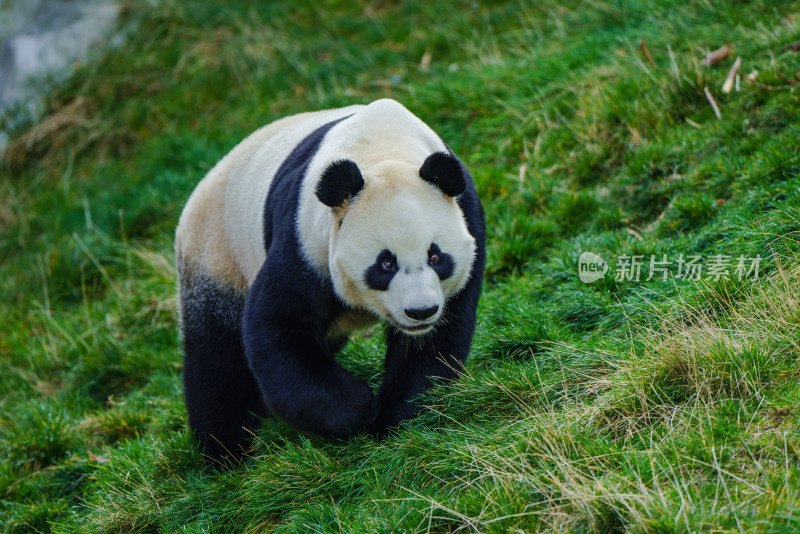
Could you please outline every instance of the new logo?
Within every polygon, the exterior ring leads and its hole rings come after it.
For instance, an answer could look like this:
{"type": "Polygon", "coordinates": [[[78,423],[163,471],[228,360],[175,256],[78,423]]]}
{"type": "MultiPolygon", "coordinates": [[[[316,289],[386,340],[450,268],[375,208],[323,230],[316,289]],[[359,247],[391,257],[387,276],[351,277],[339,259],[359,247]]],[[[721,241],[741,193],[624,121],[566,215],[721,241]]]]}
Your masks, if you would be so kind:
{"type": "Polygon", "coordinates": [[[578,267],[578,272],[580,280],[585,283],[592,283],[604,277],[608,269],[608,264],[603,258],[598,255],[591,252],[584,252],[579,256],[578,267]]]}

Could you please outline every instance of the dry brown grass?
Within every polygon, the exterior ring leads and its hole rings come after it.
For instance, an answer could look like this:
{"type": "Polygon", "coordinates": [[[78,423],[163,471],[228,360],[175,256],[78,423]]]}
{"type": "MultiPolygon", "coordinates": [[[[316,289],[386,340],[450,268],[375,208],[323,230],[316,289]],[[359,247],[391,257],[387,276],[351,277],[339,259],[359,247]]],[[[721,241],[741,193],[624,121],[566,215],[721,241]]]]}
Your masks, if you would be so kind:
{"type": "Polygon", "coordinates": [[[19,167],[31,159],[40,157],[52,151],[57,151],[65,147],[68,141],[67,134],[75,128],[80,128],[87,133],[87,137],[78,144],[84,146],[100,134],[96,131],[92,133],[96,126],[95,111],[93,106],[89,100],[80,96],[53,112],[24,134],[7,145],[0,156],[0,161],[5,160],[11,168],[19,167]]]}

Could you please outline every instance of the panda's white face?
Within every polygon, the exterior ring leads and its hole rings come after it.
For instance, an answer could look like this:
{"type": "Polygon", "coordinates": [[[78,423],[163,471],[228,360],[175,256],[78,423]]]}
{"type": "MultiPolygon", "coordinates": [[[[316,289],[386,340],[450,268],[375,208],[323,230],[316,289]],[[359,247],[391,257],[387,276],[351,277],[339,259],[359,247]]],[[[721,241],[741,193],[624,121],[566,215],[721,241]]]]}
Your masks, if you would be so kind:
{"type": "Polygon", "coordinates": [[[414,168],[409,168],[410,179],[386,182],[371,180],[365,175],[366,186],[344,212],[334,213],[336,222],[329,249],[329,266],[336,293],[351,306],[368,310],[384,319],[408,335],[423,335],[433,330],[438,323],[446,320],[446,301],[463,287],[469,276],[475,253],[475,240],[468,232],[462,213],[455,200],[419,178],[414,168]]]}

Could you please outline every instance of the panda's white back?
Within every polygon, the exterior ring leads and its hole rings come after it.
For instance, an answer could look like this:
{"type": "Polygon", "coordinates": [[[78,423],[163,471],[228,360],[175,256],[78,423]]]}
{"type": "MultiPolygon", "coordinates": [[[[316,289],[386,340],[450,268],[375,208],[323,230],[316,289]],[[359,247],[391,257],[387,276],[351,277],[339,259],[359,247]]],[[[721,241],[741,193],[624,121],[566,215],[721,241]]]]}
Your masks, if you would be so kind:
{"type": "Polygon", "coordinates": [[[354,113],[364,106],[352,106],[343,108],[298,114],[275,121],[254,132],[228,153],[200,182],[190,197],[182,213],[176,232],[176,252],[180,268],[201,271],[230,287],[244,292],[249,288],[266,258],[264,249],[263,222],[257,215],[262,214],[273,178],[282,162],[295,146],[320,126],[354,113]]]}

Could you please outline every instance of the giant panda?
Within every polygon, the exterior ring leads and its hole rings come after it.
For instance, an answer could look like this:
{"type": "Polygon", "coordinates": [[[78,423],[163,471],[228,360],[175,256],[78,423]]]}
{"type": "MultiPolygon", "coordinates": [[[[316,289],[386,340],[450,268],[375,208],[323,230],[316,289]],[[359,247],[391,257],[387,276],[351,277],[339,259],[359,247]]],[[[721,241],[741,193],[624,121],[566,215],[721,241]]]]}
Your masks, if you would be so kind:
{"type": "Polygon", "coordinates": [[[434,379],[454,379],[466,359],[474,330],[485,259],[483,210],[470,174],[436,133],[398,102],[386,98],[368,104],[294,115],[269,124],[247,137],[218,163],[196,187],[183,210],[176,234],[180,318],[184,352],[184,388],[190,428],[209,458],[239,457],[262,418],[271,414],[301,431],[342,439],[360,431],[382,436],[392,427],[416,413],[414,398],[431,386],[434,379]],[[386,322],[385,376],[377,394],[334,359],[354,330],[379,321],[386,322]]]}

